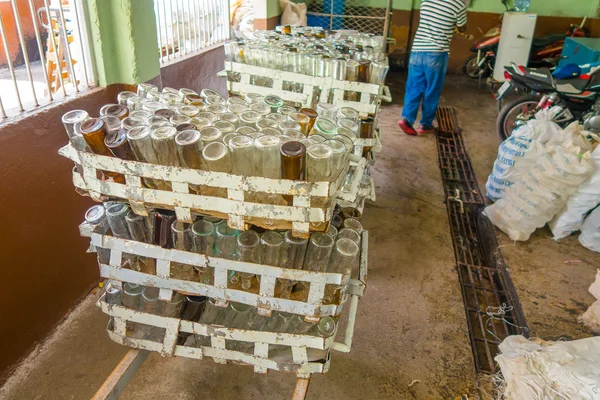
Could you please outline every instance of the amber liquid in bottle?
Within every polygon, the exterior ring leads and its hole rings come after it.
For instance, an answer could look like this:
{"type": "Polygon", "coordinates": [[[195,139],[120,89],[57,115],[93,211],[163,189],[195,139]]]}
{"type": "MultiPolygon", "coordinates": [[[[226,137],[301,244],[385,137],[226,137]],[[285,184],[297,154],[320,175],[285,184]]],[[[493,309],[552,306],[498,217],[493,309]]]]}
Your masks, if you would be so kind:
{"type": "Polygon", "coordinates": [[[123,130],[118,130],[110,133],[105,137],[105,144],[113,155],[118,158],[126,160],[134,160],[136,159],[131,148],[129,143],[127,140],[127,133],[123,130]]]}
{"type": "Polygon", "coordinates": [[[364,82],[364,83],[368,82],[368,75],[370,65],[370,61],[366,60],[361,60],[359,61],[358,70],[358,82],[364,82]]]}
{"type": "Polygon", "coordinates": [[[299,112],[309,117],[310,119],[308,126],[307,132],[311,132],[314,125],[318,116],[317,112],[315,110],[308,108],[300,108],[299,112]]]}
{"type": "MultiPolygon", "coordinates": [[[[92,151],[97,154],[107,156],[112,156],[112,154],[105,143],[106,133],[105,122],[98,118],[93,118],[86,121],[80,126],[80,130],[84,138],[92,151]]],[[[125,179],[123,175],[112,171],[102,171],[104,175],[112,177],[115,182],[121,183],[125,183],[125,179]]]]}
{"type": "MultiPolygon", "coordinates": [[[[374,119],[371,117],[369,117],[361,120],[360,133],[360,137],[364,139],[371,139],[374,137],[374,133],[373,129],[374,119]]],[[[363,157],[367,158],[368,155],[372,148],[372,146],[365,146],[363,149],[363,157]]]]}
{"type": "Polygon", "coordinates": [[[184,104],[197,106],[199,107],[204,105],[204,102],[202,97],[198,95],[192,94],[187,94],[184,98],[184,104]]]}
{"type": "MultiPolygon", "coordinates": [[[[281,171],[282,179],[297,180],[305,180],[306,153],[306,149],[304,145],[297,141],[291,141],[283,144],[280,149],[281,161],[281,171]]],[[[289,205],[293,205],[293,196],[288,195],[284,195],[283,198],[289,205]]]]}

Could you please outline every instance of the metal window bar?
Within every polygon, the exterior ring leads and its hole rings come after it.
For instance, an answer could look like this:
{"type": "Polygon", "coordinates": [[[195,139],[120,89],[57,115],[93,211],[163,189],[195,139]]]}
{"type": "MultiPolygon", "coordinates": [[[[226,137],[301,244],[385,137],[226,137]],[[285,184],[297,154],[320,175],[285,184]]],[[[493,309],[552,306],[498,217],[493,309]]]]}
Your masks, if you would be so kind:
{"type": "Polygon", "coordinates": [[[16,0],[9,0],[10,9],[0,13],[0,38],[3,49],[2,53],[6,58],[5,64],[0,66],[0,90],[0,123],[24,113],[77,94],[94,86],[95,82],[91,61],[85,19],[80,11],[83,10],[82,0],[61,1],[51,7],[48,0],[44,0],[41,7],[36,10],[33,0],[27,0],[26,6],[19,9],[16,0]],[[13,44],[9,37],[18,37],[17,43],[13,44]]]}
{"type": "Polygon", "coordinates": [[[154,10],[155,8],[160,60],[162,64],[183,57],[199,53],[206,48],[222,43],[230,38],[228,2],[217,0],[154,0],[154,10]]]}

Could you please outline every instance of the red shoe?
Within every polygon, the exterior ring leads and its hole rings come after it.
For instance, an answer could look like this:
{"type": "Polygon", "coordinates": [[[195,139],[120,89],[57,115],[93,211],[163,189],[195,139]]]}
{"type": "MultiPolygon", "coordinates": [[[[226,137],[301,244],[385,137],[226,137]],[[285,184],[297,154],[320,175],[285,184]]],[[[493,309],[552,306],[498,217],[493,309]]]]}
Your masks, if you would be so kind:
{"type": "Polygon", "coordinates": [[[412,125],[406,118],[402,118],[402,119],[398,121],[398,125],[401,129],[406,135],[415,136],[417,135],[417,132],[412,125]]]}
{"type": "Polygon", "coordinates": [[[421,134],[427,134],[434,133],[435,130],[433,126],[420,126],[418,129],[418,133],[421,134]]]}

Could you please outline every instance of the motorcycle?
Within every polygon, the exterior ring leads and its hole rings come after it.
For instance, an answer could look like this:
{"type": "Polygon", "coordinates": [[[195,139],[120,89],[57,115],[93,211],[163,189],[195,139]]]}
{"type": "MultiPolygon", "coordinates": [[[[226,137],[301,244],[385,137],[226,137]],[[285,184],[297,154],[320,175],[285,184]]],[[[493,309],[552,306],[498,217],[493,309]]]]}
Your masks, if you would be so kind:
{"type": "Polygon", "coordinates": [[[506,81],[498,90],[495,96],[498,101],[513,91],[519,93],[527,92],[528,94],[519,97],[505,105],[500,112],[497,121],[497,130],[500,137],[503,141],[512,134],[513,130],[533,119],[538,111],[558,106],[559,110],[554,118],[554,122],[563,127],[575,120],[584,123],[600,111],[600,67],[594,67],[589,72],[565,79],[555,78],[548,68],[527,68],[523,66],[518,66],[513,63],[510,67],[505,67],[505,77],[506,81]]]}
{"type": "MultiPolygon", "coordinates": [[[[467,58],[463,65],[463,70],[464,74],[473,79],[486,78],[492,75],[496,60],[497,53],[501,35],[501,24],[492,28],[485,33],[483,37],[476,41],[471,47],[470,51],[476,53],[467,58]]],[[[584,27],[587,18],[585,18],[580,26],[571,24],[565,34],[552,34],[541,37],[533,38],[532,45],[528,65],[535,68],[556,66],[560,58],[564,45],[564,41],[565,37],[589,37],[589,30],[584,27]]],[[[506,1],[502,1],[507,11],[513,11],[508,8],[506,1]]]]}

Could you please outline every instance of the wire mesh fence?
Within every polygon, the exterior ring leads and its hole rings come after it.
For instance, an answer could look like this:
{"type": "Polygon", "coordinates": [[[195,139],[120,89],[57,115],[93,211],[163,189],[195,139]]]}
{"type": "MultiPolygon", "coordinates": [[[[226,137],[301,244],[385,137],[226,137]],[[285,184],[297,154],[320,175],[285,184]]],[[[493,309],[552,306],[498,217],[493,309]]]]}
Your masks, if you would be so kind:
{"type": "Polygon", "coordinates": [[[315,0],[311,1],[301,0],[294,0],[298,3],[302,2],[307,4],[307,24],[310,26],[319,26],[331,30],[356,30],[362,32],[385,36],[388,24],[389,12],[391,5],[391,0],[373,0],[369,1],[361,0],[315,0]]]}

